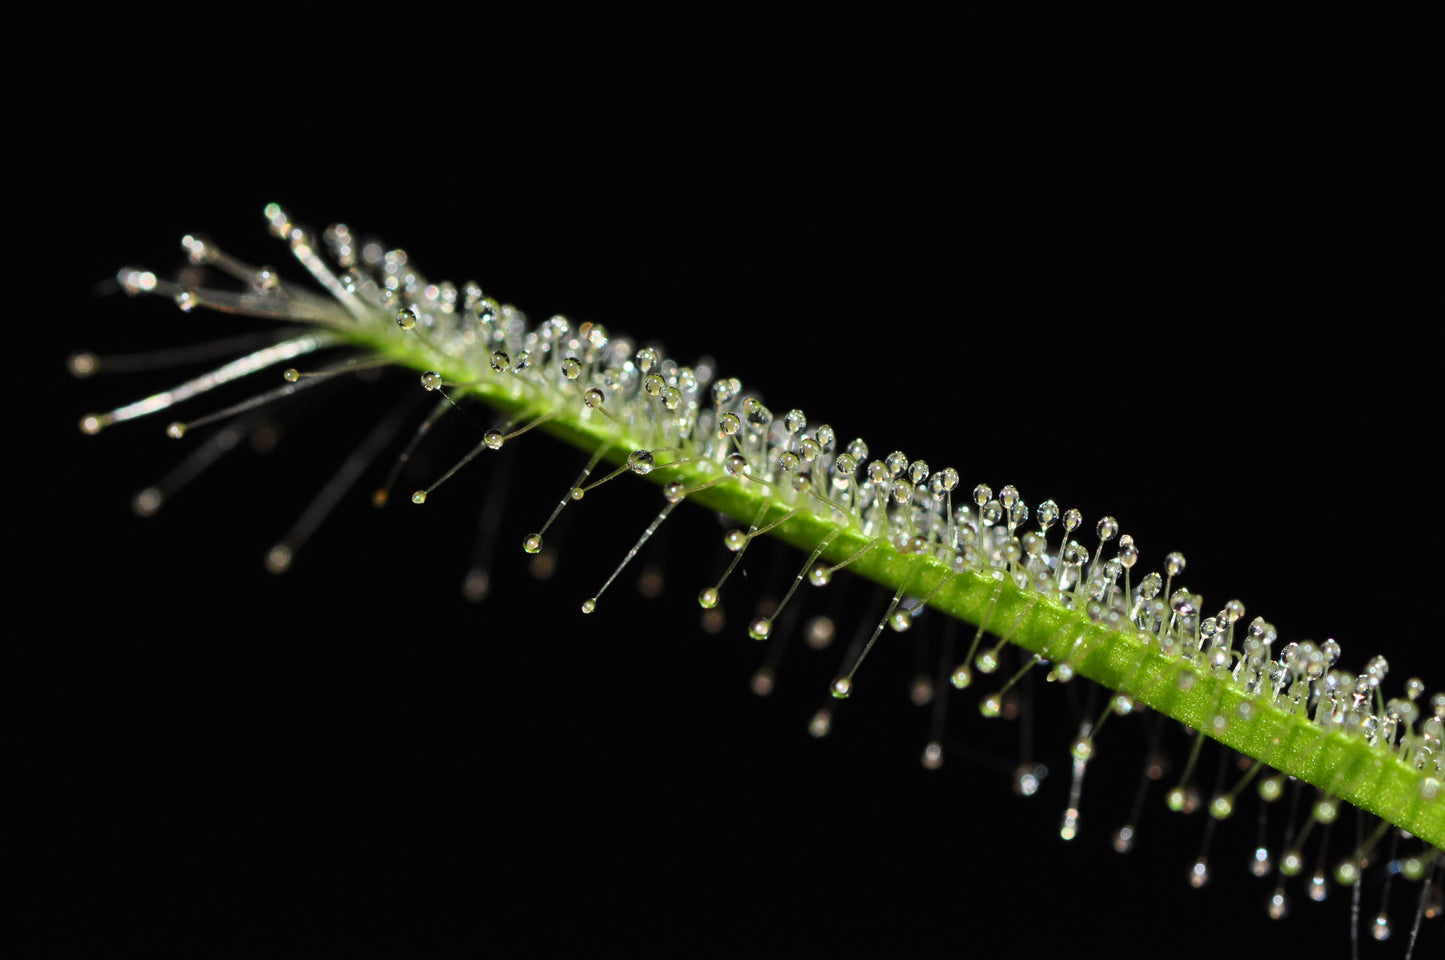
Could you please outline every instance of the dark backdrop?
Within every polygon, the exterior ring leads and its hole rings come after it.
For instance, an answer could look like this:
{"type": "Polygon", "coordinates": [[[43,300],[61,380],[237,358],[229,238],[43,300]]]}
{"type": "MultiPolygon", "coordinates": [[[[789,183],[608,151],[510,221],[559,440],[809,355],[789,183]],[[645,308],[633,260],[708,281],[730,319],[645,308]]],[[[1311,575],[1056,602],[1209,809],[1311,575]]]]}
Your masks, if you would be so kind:
{"type": "MultiPolygon", "coordinates": [[[[654,489],[630,482],[596,492],[571,519],[554,580],[534,581],[517,546],[569,483],[582,458],[538,436],[517,444],[489,601],[470,606],[457,591],[495,465],[473,466],[420,509],[346,502],[282,579],[264,573],[260,558],[375,419],[415,388],[410,374],[328,395],[265,457],[241,450],[145,522],[126,503],[184,452],[147,421],[85,439],[76,418],[168,384],[169,374],[70,381],[62,367],[70,350],[136,351],[233,332],[232,320],[98,293],[119,264],[178,265],[180,234],[201,229],[242,256],[299,273],[264,232],[260,207],[274,198],[317,227],[336,218],[405,246],[433,278],[474,279],[539,319],[558,311],[662,342],[681,360],[707,353],[785,408],[979,481],[1119,517],[1155,567],[1170,548],[1189,557],[1188,583],[1214,604],[1236,595],[1293,639],[1337,637],[1352,667],[1383,650],[1402,678],[1442,676],[1433,600],[1440,532],[1429,472],[1437,409],[1432,325],[1438,321],[1438,158],[1426,149],[1432,109],[1410,24],[1039,22],[637,23],[559,18],[541,28],[435,22],[301,29],[279,14],[236,24],[81,24],[86,41],[28,61],[11,294],[24,357],[14,403],[11,650],[18,653],[14,840],[25,955],[915,955],[1115,949],[1193,957],[1260,948],[1347,950],[1347,894],[1317,908],[1294,883],[1295,917],[1276,925],[1263,916],[1271,884],[1246,875],[1254,805],[1215,836],[1213,885],[1188,889],[1203,820],[1169,816],[1151,793],[1139,851],[1122,859],[1108,845],[1131,800],[1145,737],[1138,722],[1112,721],[1084,790],[1082,836],[1058,840],[1074,714],[1089,694],[1037,685],[1036,754],[1052,773],[1031,801],[1010,795],[1018,726],[982,723],[972,694],[954,697],[944,769],[920,769],[928,718],[905,698],[923,644],[937,656],[940,624],[885,638],[827,742],[805,732],[842,650],[806,655],[794,641],[773,698],[754,699],[746,682],[764,653],[742,633],[752,599],[785,583],[799,556],[755,548],[728,599],[726,631],[704,634],[693,596],[715,573],[722,528],[697,510],[678,511],[665,542],[666,593],[645,602],[624,578],[590,619],[577,610],[661,503],[654,489]]],[[[852,583],[838,615],[851,632],[880,598],[852,583]]],[[[433,476],[472,441],[459,423],[429,451],[433,476]]],[[[1176,770],[1187,746],[1165,737],[1176,770]]],[[[1397,887],[1397,924],[1413,908],[1397,887]]]]}

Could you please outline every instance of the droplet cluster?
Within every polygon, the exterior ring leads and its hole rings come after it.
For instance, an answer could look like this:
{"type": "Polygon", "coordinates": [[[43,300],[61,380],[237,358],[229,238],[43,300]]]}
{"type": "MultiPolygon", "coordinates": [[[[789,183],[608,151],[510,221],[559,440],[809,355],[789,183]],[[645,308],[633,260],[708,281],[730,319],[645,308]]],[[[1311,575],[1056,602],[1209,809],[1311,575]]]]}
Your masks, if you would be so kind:
{"type": "MultiPolygon", "coordinates": [[[[330,300],[281,281],[272,269],[242,265],[202,239],[185,238],[191,261],[217,266],[248,284],[243,294],[178,286],[134,267],[119,274],[125,290],[170,296],[185,310],[209,306],[322,327],[419,371],[423,390],[476,394],[531,421],[486,432],[483,442],[491,450],[549,417],[587,424],[625,459],[625,470],[658,482],[669,505],[717,483],[746,484],[766,492],[774,515],[805,512],[905,556],[929,558],[953,574],[969,573],[1012,584],[1102,627],[1143,640],[1154,652],[1188,666],[1177,674],[1181,689],[1203,675],[1229,683],[1252,704],[1267,704],[1388,751],[1422,774],[1421,792],[1433,800],[1445,771],[1445,692],[1426,697],[1425,683],[1411,677],[1393,697],[1384,686],[1390,666],[1377,656],[1360,671],[1346,670],[1335,640],[1281,642],[1277,629],[1261,617],[1248,618],[1238,599],[1211,607],[1184,579],[1189,567],[1182,553],[1167,553],[1159,569],[1149,570],[1135,541],[1111,515],[1089,524],[1081,512],[1047,499],[1031,504],[1015,486],[960,488],[960,473],[895,450],[876,450],[793,407],[776,413],[757,391],[717,372],[711,359],[687,366],[593,323],[576,323],[560,315],[532,325],[523,313],[484,294],[479,285],[429,282],[404,250],[357,238],[344,223],[328,227],[318,240],[273,203],[265,211],[272,230],[330,295],[330,300]]],[[[949,679],[959,689],[998,668],[997,647],[956,668],[949,679]]],[[[911,596],[896,606],[893,629],[905,630],[922,605],[911,596]]],[[[83,423],[88,432],[136,414],[124,408],[83,423]]],[[[1094,751],[1093,739],[1082,733],[1072,750],[1076,764],[1085,764],[1094,751]]],[[[806,572],[813,585],[827,584],[835,568],[819,562],[806,572]]],[[[726,550],[741,552],[753,535],[736,529],[727,535],[726,550]]],[[[833,696],[847,698],[854,681],[849,675],[833,682],[833,696]]],[[[826,733],[832,715],[822,710],[811,725],[815,735],[826,733]]],[[[991,693],[979,705],[987,716],[1000,712],[1000,699],[991,693]]],[[[718,604],[718,589],[709,586],[698,598],[704,609],[718,604]]],[[[758,617],[749,632],[767,637],[772,621],[758,617]]],[[[533,554],[542,548],[541,534],[532,534],[524,547],[533,554]]],[[[1053,669],[1065,680],[1070,669],[1065,655],[1053,669]]],[[[1198,883],[1209,876],[1201,860],[1198,883]]]]}

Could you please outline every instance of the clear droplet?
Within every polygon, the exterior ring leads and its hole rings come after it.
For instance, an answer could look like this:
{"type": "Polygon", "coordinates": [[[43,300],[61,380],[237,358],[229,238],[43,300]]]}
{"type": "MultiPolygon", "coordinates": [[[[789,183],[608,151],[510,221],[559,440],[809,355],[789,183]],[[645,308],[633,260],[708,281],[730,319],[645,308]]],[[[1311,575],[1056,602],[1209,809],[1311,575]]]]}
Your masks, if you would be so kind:
{"type": "Polygon", "coordinates": [[[1189,881],[1192,888],[1199,889],[1207,885],[1209,881],[1209,870],[1206,858],[1201,857],[1191,866],[1189,881]]]}
{"type": "Polygon", "coordinates": [[[585,601],[581,606],[581,611],[585,614],[590,614],[596,609],[597,603],[597,598],[593,597],[585,601]]]}
{"type": "Polygon", "coordinates": [[[760,641],[767,639],[771,633],[772,621],[767,618],[759,617],[754,619],[749,623],[748,630],[749,635],[752,639],[760,641]]]}
{"type": "Polygon", "coordinates": [[[265,558],[265,566],[268,571],[275,574],[279,574],[288,570],[292,563],[294,558],[292,549],[285,544],[277,544],[270,549],[265,558]]]}
{"type": "Polygon", "coordinates": [[[943,760],[943,750],[941,744],[935,741],[930,741],[925,747],[921,757],[921,764],[925,769],[936,770],[941,767],[943,760]]]}
{"type": "Polygon", "coordinates": [[[831,692],[833,697],[839,699],[846,699],[851,694],[852,682],[850,678],[846,676],[839,676],[831,683],[831,692]]]}
{"type": "Polygon", "coordinates": [[[713,587],[707,587],[700,591],[698,598],[699,605],[705,609],[710,609],[715,608],[719,600],[719,591],[713,587]]]}
{"type": "Polygon", "coordinates": [[[523,545],[524,551],[529,554],[536,554],[541,550],[543,543],[543,537],[538,533],[531,533],[524,538],[523,545]]]}

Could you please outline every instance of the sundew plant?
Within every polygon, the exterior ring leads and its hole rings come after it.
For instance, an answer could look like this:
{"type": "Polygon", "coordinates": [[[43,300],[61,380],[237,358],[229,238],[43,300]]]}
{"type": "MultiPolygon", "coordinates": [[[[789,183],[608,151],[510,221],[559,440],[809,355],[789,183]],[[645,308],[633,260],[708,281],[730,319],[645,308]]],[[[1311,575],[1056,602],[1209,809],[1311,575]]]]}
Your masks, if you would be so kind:
{"type": "MultiPolygon", "coordinates": [[[[1119,373],[1103,335],[1092,349],[986,322],[911,326],[874,302],[798,341],[744,338],[721,326],[716,354],[756,359],[781,385],[738,379],[722,359],[693,362],[615,333],[599,305],[593,317],[529,321],[478,284],[433,282],[410,252],[371,241],[358,225],[308,230],[272,203],[265,220],[310,275],[246,263],[197,233],[182,242],[190,266],[175,278],[139,266],[119,271],[122,290],[170,298],[189,316],[210,309],[281,322],[201,363],[157,392],[81,418],[82,430],[107,437],[145,415],[191,449],[178,470],[141,489],[135,510],[155,514],[233,445],[269,445],[279,425],[266,410],[396,368],[405,373],[355,390],[401,394],[366,414],[341,391],[326,400],[354,429],[261,552],[270,571],[298,577],[329,526],[367,523],[356,513],[321,522],[347,495],[424,518],[450,497],[481,502],[478,522],[426,519],[414,544],[363,535],[358,570],[298,587],[307,597],[274,622],[289,645],[365,634],[377,591],[401,596],[413,636],[434,651],[458,638],[430,583],[447,578],[475,601],[481,665],[505,646],[545,643],[558,659],[543,677],[485,675],[478,688],[534,682],[541,699],[572,659],[617,711],[642,711],[660,687],[710,689],[738,655],[750,660],[733,687],[780,700],[792,682],[809,702],[795,729],[834,744],[865,719],[866,701],[905,660],[903,691],[919,705],[916,742],[897,745],[919,771],[972,770],[956,790],[976,793],[984,771],[1030,803],[1055,798],[1029,825],[971,805],[931,859],[927,848],[949,815],[908,841],[920,851],[870,863],[877,885],[919,860],[931,876],[920,916],[956,898],[975,903],[1022,830],[1052,832],[1059,847],[1036,870],[1071,874],[1071,843],[1093,842],[1132,857],[1155,836],[1187,828],[1198,842],[1173,875],[1185,888],[1254,883],[1258,912],[1283,918],[1332,899],[1337,921],[1327,941],[1399,944],[1437,913],[1445,816],[1440,787],[1445,695],[1396,656],[1356,656],[1348,640],[1298,638],[1254,601],[1196,589],[1196,556],[1138,544],[1125,512],[1087,512],[973,464],[1025,443],[1035,447],[1028,471],[1076,443],[1060,435],[1085,431],[1089,447],[1118,446],[1087,465],[1105,475],[1057,482],[1102,501],[1115,474],[1128,491],[1147,473],[1193,498],[1228,483],[1210,454],[1232,446],[1162,412],[1116,417],[1107,389],[1094,404],[1090,392],[1122,376],[1121,398],[1154,371],[1166,385],[1161,404],[1179,403],[1195,333],[1161,332],[1158,366],[1119,373]],[[733,645],[711,676],[667,675],[662,641],[733,645]],[[637,656],[616,646],[640,644],[660,663],[633,669],[637,690],[570,647],[607,637],[602,659],[637,656]],[[545,582],[553,564],[586,569],[536,593],[495,578],[511,552],[545,582]],[[956,735],[985,718],[1021,731],[1010,747],[956,735]],[[826,410],[862,395],[874,436],[854,432],[826,410]],[[656,591],[658,578],[686,600],[657,613],[620,594],[656,591]],[[728,521],[713,529],[672,531],[689,501],[728,521]],[[1244,833],[1249,854],[1226,866],[1213,848],[1215,831],[1244,833]],[[939,446],[926,451],[884,435],[889,426],[939,446]],[[1027,362],[1053,349],[1066,355],[1060,365],[1027,362]],[[865,581],[877,602],[849,603],[865,581]],[[1116,749],[1131,762],[1098,767],[1116,749]]],[[[1252,522],[1226,491],[1216,532],[1241,554],[1280,552],[1291,582],[1309,549],[1280,532],[1281,547],[1262,543],[1261,524],[1291,507],[1268,494],[1252,522]]],[[[865,799],[892,770],[868,771],[858,759],[832,775],[841,794],[868,788],[830,844],[837,861],[849,861],[859,835],[879,828],[865,799]]],[[[574,762],[587,711],[540,744],[522,728],[507,736],[535,761],[574,762]]],[[[674,751],[695,752],[686,731],[715,709],[698,693],[654,722],[682,734],[674,751]]],[[[75,355],[71,370],[86,375],[158,359],[75,355]]],[[[848,922],[800,919],[799,943],[850,935],[848,922]]],[[[787,873],[786,847],[759,850],[758,873],[787,873]]],[[[882,941],[907,942],[916,920],[870,925],[882,941]]],[[[1091,881],[1082,875],[1046,883],[1047,902],[1091,881]]],[[[716,824],[681,822],[672,840],[684,846],[716,824]]],[[[595,871],[614,841],[604,841],[577,857],[595,871]]],[[[1157,543],[1168,524],[1156,520],[1138,540],[1157,543]]],[[[788,806],[760,784],[754,804],[788,806]]],[[[731,917],[718,921],[720,942],[738,937],[731,917]]],[[[247,481],[242,498],[276,508],[247,481]]],[[[1268,384],[1254,384],[1260,404],[1276,402],[1268,384]]],[[[225,606],[204,621],[224,633],[225,606]]],[[[990,931],[1003,944],[1023,930],[990,931]]]]}

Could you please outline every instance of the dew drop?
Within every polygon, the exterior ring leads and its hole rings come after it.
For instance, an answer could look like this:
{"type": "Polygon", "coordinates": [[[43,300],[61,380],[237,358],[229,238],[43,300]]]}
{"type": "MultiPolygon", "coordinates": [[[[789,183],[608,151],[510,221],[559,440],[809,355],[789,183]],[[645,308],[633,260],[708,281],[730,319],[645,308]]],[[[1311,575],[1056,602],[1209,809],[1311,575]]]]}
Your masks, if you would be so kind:
{"type": "Polygon", "coordinates": [[[950,682],[954,688],[962,690],[971,685],[972,679],[972,670],[966,665],[960,665],[955,668],[950,677],[950,682]]]}
{"type": "Polygon", "coordinates": [[[738,528],[727,532],[724,537],[724,544],[727,549],[732,552],[739,552],[747,543],[748,539],[746,534],[738,528]]]}
{"type": "Polygon", "coordinates": [[[443,381],[440,373],[433,371],[427,371],[420,377],[423,388],[429,392],[434,391],[441,387],[443,381]]]}
{"type": "Polygon", "coordinates": [[[599,408],[604,404],[605,396],[602,390],[594,387],[587,390],[584,394],[584,403],[590,409],[595,409],[599,408]]]}
{"type": "MultiPolygon", "coordinates": [[[[772,622],[769,618],[758,617],[752,620],[748,627],[749,636],[753,639],[759,641],[767,639],[771,632],[772,622]]],[[[835,684],[835,696],[837,696],[835,684]]]]}
{"type": "Polygon", "coordinates": [[[910,701],[913,705],[921,707],[930,704],[934,697],[934,689],[932,679],[925,674],[921,674],[914,679],[910,687],[910,701]]]}
{"type": "Polygon", "coordinates": [[[1083,762],[1087,762],[1093,756],[1094,746],[1092,739],[1088,737],[1078,737],[1070,744],[1070,754],[1074,759],[1083,762]]]}
{"type": "Polygon", "coordinates": [[[811,617],[807,623],[805,631],[805,642],[811,649],[824,649],[830,645],[836,635],[836,628],[832,619],[825,615],[811,617]]]}
{"type": "Polygon", "coordinates": [[[1268,901],[1268,914],[1271,919],[1278,920],[1286,917],[1289,911],[1288,901],[1282,886],[1277,888],[1268,901]]]}
{"type": "Polygon", "coordinates": [[[147,487],[136,493],[131,502],[132,510],[137,516],[146,517],[154,515],[162,505],[164,497],[160,490],[154,487],[147,487]]]}
{"type": "Polygon", "coordinates": [[[504,350],[497,350],[492,352],[490,359],[491,368],[497,373],[501,373],[505,371],[510,363],[510,357],[504,350]]]}
{"type": "Polygon", "coordinates": [[[816,564],[809,573],[809,582],[814,586],[823,586],[829,584],[831,577],[831,572],[830,568],[822,564],[816,564]]]}
{"type": "Polygon", "coordinates": [[[505,441],[505,436],[499,431],[494,429],[486,432],[483,439],[486,446],[490,449],[495,451],[501,448],[505,441]]]}
{"type": "Polygon", "coordinates": [[[1027,797],[1035,795],[1047,773],[1047,768],[1041,764],[1022,764],[1015,768],[1012,789],[1018,796],[1027,797]]]}
{"type": "Polygon", "coordinates": [[[1057,521],[1059,514],[1059,509],[1055,501],[1051,500],[1046,500],[1038,506],[1038,519],[1041,529],[1046,532],[1057,521]]]}
{"type": "Polygon", "coordinates": [[[531,533],[524,538],[523,545],[524,551],[529,554],[537,554],[541,550],[543,542],[542,536],[538,533],[531,533]]]}
{"type": "Polygon", "coordinates": [[[1378,941],[1385,941],[1389,939],[1391,935],[1391,922],[1389,916],[1382,912],[1374,919],[1371,928],[1371,933],[1374,939],[1378,941]]]}
{"type": "Polygon", "coordinates": [[[67,359],[67,368],[73,377],[80,379],[91,376],[100,366],[99,360],[95,354],[86,352],[81,352],[70,355],[67,359]]]}
{"type": "Polygon", "coordinates": [[[416,490],[411,497],[411,502],[419,505],[425,503],[427,498],[427,492],[424,490],[416,490]]]}
{"type": "Polygon", "coordinates": [[[1132,536],[1124,535],[1119,539],[1118,552],[1118,560],[1125,569],[1131,569],[1136,565],[1139,558],[1139,553],[1132,536]]]}
{"type": "Polygon", "coordinates": [[[709,587],[703,589],[698,596],[699,605],[704,609],[713,609],[717,605],[719,598],[719,593],[717,589],[713,587],[709,587]]]}
{"type": "Polygon", "coordinates": [[[462,593],[466,600],[473,603],[481,602],[488,594],[490,590],[490,576],[485,570],[477,569],[472,569],[468,573],[463,583],[462,593]]]}
{"type": "Polygon", "coordinates": [[[637,450],[629,455],[627,463],[630,470],[635,474],[642,476],[649,474],[655,467],[654,454],[649,450],[637,450]]]}
{"type": "Polygon", "coordinates": [[[1000,697],[995,694],[990,694],[981,700],[979,704],[979,712],[985,717],[994,718],[999,716],[1002,708],[1000,697]]]}
{"type": "Polygon", "coordinates": [[[1133,849],[1135,832],[1133,827],[1127,825],[1120,828],[1115,834],[1112,843],[1114,850],[1122,855],[1128,853],[1133,849]]]}
{"type": "Polygon", "coordinates": [[[582,371],[582,364],[574,357],[568,357],[561,360],[560,369],[564,377],[569,380],[577,380],[582,371]]]}
{"type": "Polygon", "coordinates": [[[975,663],[980,672],[986,674],[991,674],[996,671],[999,665],[997,656],[992,651],[985,651],[977,656],[975,663]]]}
{"type": "Polygon", "coordinates": [[[286,382],[293,383],[300,381],[300,371],[293,367],[291,368],[287,368],[283,373],[283,378],[286,382]]]}
{"type": "Polygon", "coordinates": [[[1227,819],[1231,816],[1233,809],[1232,801],[1228,795],[1221,794],[1214,797],[1211,801],[1209,808],[1211,816],[1219,820],[1227,819]]]}
{"type": "Polygon", "coordinates": [[[929,770],[936,770],[940,768],[943,761],[943,748],[937,741],[930,741],[925,747],[920,759],[922,766],[929,770]]]}
{"type": "Polygon", "coordinates": [[[595,611],[597,604],[597,598],[593,597],[585,601],[581,606],[581,611],[585,614],[589,614],[595,611]]]}
{"type": "Polygon", "coordinates": [[[1199,889],[1207,885],[1209,881],[1209,872],[1206,858],[1201,857],[1191,866],[1189,882],[1194,889],[1199,889]]]}
{"type": "Polygon", "coordinates": [[[675,503],[679,502],[685,498],[685,487],[682,483],[674,481],[667,484],[664,488],[664,497],[670,503],[675,503]]]}
{"type": "Polygon", "coordinates": [[[185,425],[180,422],[172,422],[167,427],[165,432],[167,436],[173,439],[179,439],[184,436],[186,429],[185,425]]]}
{"type": "Polygon", "coordinates": [[[397,325],[404,330],[411,330],[416,326],[417,320],[417,316],[415,312],[412,308],[408,307],[402,309],[397,313],[396,318],[397,325]]]}
{"type": "Polygon", "coordinates": [[[294,557],[292,549],[284,544],[277,544],[270,549],[265,558],[265,567],[270,573],[279,574],[285,572],[292,564],[294,557]]]}
{"type": "Polygon", "coordinates": [[[839,676],[831,683],[831,692],[833,697],[837,699],[847,699],[851,693],[852,682],[850,678],[846,676],[839,676]]]}

